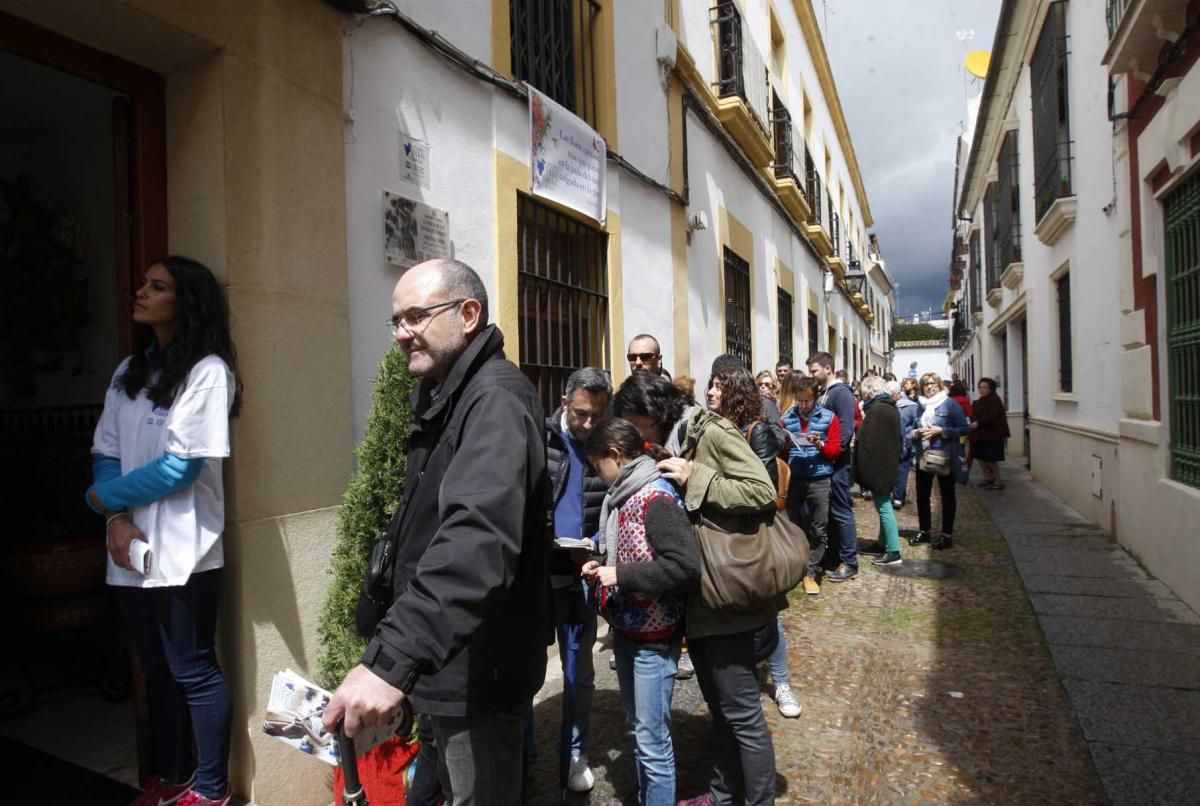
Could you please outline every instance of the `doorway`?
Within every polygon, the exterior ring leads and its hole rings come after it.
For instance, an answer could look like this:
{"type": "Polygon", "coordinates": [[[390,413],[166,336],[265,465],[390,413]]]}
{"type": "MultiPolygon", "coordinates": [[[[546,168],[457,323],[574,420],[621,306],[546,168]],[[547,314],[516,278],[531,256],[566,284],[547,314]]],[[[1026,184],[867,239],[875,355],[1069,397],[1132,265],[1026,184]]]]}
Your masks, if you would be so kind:
{"type": "Polygon", "coordinates": [[[1032,466],[1030,424],[1029,394],[1028,351],[1028,335],[1027,318],[1021,317],[1019,326],[1021,345],[1021,386],[1022,392],[1021,399],[1023,430],[1023,440],[1026,469],[1031,470],[1032,466]]]}
{"type": "Polygon", "coordinates": [[[9,615],[10,650],[0,665],[0,735],[23,749],[135,787],[151,770],[146,728],[131,662],[105,581],[104,523],[86,508],[82,495],[91,479],[91,438],[115,366],[132,348],[131,304],[137,273],[150,257],[166,253],[164,82],[151,72],[9,16],[0,13],[0,388],[0,505],[9,516],[9,536],[2,545],[3,602],[9,615]]]}

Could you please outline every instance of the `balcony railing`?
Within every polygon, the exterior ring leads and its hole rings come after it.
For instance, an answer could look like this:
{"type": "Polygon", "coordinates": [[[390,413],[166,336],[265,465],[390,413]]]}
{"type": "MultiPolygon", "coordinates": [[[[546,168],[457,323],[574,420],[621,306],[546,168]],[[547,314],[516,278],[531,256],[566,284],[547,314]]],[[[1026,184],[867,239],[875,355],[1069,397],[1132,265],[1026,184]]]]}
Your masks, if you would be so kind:
{"type": "Polygon", "coordinates": [[[831,251],[830,253],[832,257],[840,257],[841,236],[840,219],[837,213],[832,210],[832,199],[830,199],[830,205],[829,230],[831,246],[831,251]]]}
{"type": "Polygon", "coordinates": [[[1127,10],[1132,4],[1132,0],[1107,0],[1106,14],[1109,39],[1112,39],[1119,27],[1127,10]]]}
{"type": "Polygon", "coordinates": [[[718,67],[717,96],[722,97],[736,96],[741,98],[764,133],[769,132],[769,82],[765,61],[750,37],[744,32],[741,16],[733,0],[723,0],[711,9],[712,25],[716,28],[718,40],[718,67]]]}
{"type": "Polygon", "coordinates": [[[811,223],[817,225],[823,225],[822,209],[824,205],[825,192],[822,185],[821,177],[817,171],[810,169],[807,174],[807,194],[811,204],[811,223]]]}

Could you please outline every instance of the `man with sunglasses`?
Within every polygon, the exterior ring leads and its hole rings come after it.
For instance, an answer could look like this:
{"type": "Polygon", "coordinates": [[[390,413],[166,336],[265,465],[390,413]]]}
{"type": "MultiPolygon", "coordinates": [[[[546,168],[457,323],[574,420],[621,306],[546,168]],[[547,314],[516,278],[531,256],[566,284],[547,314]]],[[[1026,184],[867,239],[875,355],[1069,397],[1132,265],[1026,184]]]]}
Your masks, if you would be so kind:
{"type": "Polygon", "coordinates": [[[549,492],[541,408],[536,390],[518,368],[504,357],[502,332],[488,322],[488,295],[477,273],[460,261],[434,260],[409,268],[394,288],[389,326],[399,348],[407,355],[409,373],[420,379],[414,398],[403,503],[385,533],[393,544],[392,604],[385,612],[370,613],[370,601],[360,604],[360,630],[372,638],[363,657],[334,694],[323,718],[329,730],[342,718],[351,737],[365,727],[386,723],[408,698],[417,712],[429,718],[439,754],[439,775],[456,802],[509,806],[520,801],[522,758],[521,710],[545,682],[546,648],[551,642],[545,522],[549,492]]]}
{"type": "Polygon", "coordinates": [[[666,377],[669,381],[671,377],[662,365],[661,349],[658,341],[654,336],[647,334],[639,334],[630,341],[627,351],[627,358],[632,372],[647,371],[666,377]]]}

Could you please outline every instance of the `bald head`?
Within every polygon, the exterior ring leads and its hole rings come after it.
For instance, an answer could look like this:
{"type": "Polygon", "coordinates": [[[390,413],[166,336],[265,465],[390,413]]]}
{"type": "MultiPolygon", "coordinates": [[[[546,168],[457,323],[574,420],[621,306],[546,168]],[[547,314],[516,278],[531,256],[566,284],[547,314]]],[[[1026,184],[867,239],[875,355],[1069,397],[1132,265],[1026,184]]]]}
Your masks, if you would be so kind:
{"type": "Polygon", "coordinates": [[[417,377],[432,377],[439,382],[443,380],[472,339],[487,326],[487,294],[480,278],[472,268],[460,261],[439,259],[416,264],[402,275],[393,292],[392,312],[397,344],[409,358],[409,373],[417,377]]]}

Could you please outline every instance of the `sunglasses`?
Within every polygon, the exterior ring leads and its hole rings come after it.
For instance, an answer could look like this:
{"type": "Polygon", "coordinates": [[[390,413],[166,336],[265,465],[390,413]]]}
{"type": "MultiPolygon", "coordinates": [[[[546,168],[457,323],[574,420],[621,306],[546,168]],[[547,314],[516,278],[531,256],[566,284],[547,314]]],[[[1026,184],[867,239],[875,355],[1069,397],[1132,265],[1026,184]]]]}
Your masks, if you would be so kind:
{"type": "Polygon", "coordinates": [[[639,360],[644,363],[648,363],[659,356],[657,353],[645,352],[640,353],[628,353],[627,356],[628,361],[632,364],[639,360]]]}

